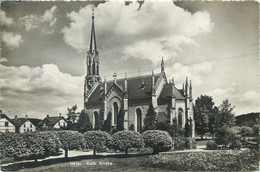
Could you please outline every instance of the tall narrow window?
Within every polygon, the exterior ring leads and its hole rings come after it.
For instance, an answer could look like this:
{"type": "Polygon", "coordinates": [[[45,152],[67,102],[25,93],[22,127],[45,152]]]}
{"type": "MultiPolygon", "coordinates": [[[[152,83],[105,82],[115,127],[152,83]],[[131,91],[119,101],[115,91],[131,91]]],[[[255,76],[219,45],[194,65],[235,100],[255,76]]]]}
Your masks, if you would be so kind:
{"type": "Polygon", "coordinates": [[[182,119],[183,115],[183,110],[184,109],[180,108],[178,110],[178,122],[179,126],[181,126],[182,128],[183,123],[182,119]]]}
{"type": "Polygon", "coordinates": [[[96,129],[99,121],[97,120],[99,120],[98,117],[99,119],[98,112],[96,110],[94,113],[94,125],[93,125],[96,129]]]}
{"type": "Polygon", "coordinates": [[[9,123],[7,122],[5,122],[5,127],[8,127],[9,123]]]}
{"type": "Polygon", "coordinates": [[[141,132],[142,128],[142,112],[139,107],[137,110],[136,108],[136,121],[137,119],[136,123],[137,127],[137,132],[141,132]]]}
{"type": "Polygon", "coordinates": [[[113,115],[114,113],[114,117],[113,120],[114,118],[113,124],[117,126],[118,118],[118,105],[115,101],[113,104],[114,111],[113,115]]]}

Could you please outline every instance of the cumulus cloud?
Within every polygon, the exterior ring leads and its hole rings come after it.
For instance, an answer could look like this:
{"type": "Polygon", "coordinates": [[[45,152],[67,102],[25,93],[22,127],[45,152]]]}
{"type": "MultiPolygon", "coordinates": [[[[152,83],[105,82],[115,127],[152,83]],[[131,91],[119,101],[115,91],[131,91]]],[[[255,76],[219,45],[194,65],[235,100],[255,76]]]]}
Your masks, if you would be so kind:
{"type": "Polygon", "coordinates": [[[18,67],[10,66],[8,67],[0,64],[1,80],[0,78],[1,89],[2,95],[1,100],[5,100],[1,102],[1,108],[6,109],[13,110],[12,115],[21,115],[18,111],[25,113],[39,117],[48,113],[52,115],[57,115],[59,112],[66,113],[66,108],[76,104],[82,109],[83,99],[83,85],[84,77],[77,76],[73,76],[69,74],[61,72],[57,66],[53,64],[46,64],[41,67],[34,67],[22,66],[18,67]]]}
{"type": "MultiPolygon", "coordinates": [[[[95,11],[95,25],[98,42],[98,47],[104,51],[102,52],[109,52],[113,51],[115,53],[106,54],[106,56],[113,54],[119,55],[125,58],[140,58],[152,60],[155,65],[160,61],[159,55],[164,56],[166,60],[174,59],[177,53],[182,50],[182,46],[193,46],[197,44],[194,36],[206,33],[211,31],[213,27],[209,15],[206,11],[202,12],[190,13],[181,8],[174,5],[172,1],[158,2],[146,1],[138,11],[139,5],[138,3],[132,3],[127,6],[123,3],[113,2],[107,2],[98,6],[95,11]]],[[[91,22],[91,9],[90,5],[77,11],[73,11],[67,14],[67,16],[71,21],[70,25],[63,28],[64,40],[68,45],[80,52],[85,51],[89,43],[89,39],[91,22]]]]}
{"type": "Polygon", "coordinates": [[[22,36],[18,34],[11,32],[4,32],[6,31],[2,32],[2,40],[9,49],[11,49],[18,48],[23,41],[22,38],[22,36]]]}
{"type": "Polygon", "coordinates": [[[200,86],[204,84],[205,84],[203,79],[206,75],[212,71],[214,66],[214,62],[206,62],[202,63],[199,63],[191,65],[184,65],[180,63],[174,63],[173,65],[166,68],[167,73],[171,75],[168,76],[168,78],[172,78],[174,77],[175,84],[180,86],[183,82],[184,83],[186,77],[187,77],[192,80],[192,85],[196,87],[196,86],[200,86]]]}
{"type": "Polygon", "coordinates": [[[53,6],[52,8],[45,11],[43,15],[39,16],[37,15],[29,15],[19,18],[20,22],[24,25],[26,31],[28,31],[32,30],[41,26],[42,31],[45,33],[53,33],[53,30],[51,29],[55,24],[57,20],[56,16],[55,18],[55,14],[57,11],[57,6],[53,6]]]}
{"type": "Polygon", "coordinates": [[[0,12],[0,23],[3,25],[9,25],[13,24],[13,18],[9,17],[7,17],[6,12],[2,10],[0,12]]]}
{"type": "Polygon", "coordinates": [[[235,106],[234,112],[237,115],[243,114],[251,112],[259,112],[260,108],[260,103],[259,105],[260,99],[260,97],[258,92],[253,90],[245,91],[247,92],[242,93],[238,91],[235,83],[231,83],[232,84],[228,87],[226,88],[220,88],[212,90],[206,93],[206,95],[212,96],[214,101],[217,106],[219,106],[223,101],[224,100],[228,98],[233,106],[235,106]]]}

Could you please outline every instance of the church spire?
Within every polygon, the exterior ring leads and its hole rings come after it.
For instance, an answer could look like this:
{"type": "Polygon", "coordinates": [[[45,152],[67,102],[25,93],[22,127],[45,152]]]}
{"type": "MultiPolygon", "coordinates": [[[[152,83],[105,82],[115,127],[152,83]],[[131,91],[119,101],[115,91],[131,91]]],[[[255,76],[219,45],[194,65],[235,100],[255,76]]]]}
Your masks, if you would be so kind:
{"type": "Polygon", "coordinates": [[[164,72],[164,62],[163,57],[162,55],[161,68],[161,72],[164,72]]]}
{"type": "Polygon", "coordinates": [[[97,52],[97,48],[96,41],[95,33],[94,20],[95,16],[94,15],[94,7],[92,10],[92,23],[91,34],[90,45],[89,50],[91,54],[93,50],[96,52],[97,52]]]}

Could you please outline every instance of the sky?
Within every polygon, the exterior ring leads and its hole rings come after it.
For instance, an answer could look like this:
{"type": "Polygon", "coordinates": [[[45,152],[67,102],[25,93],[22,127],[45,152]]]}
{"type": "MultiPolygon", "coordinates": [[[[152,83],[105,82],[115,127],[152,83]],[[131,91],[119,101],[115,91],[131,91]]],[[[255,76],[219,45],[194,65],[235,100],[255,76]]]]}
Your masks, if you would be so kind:
{"type": "Polygon", "coordinates": [[[154,70],[159,73],[162,55],[165,62],[165,68],[168,79],[174,77],[176,88],[181,88],[187,76],[192,81],[194,102],[201,95],[207,95],[212,96],[216,106],[219,106],[227,97],[235,108],[235,115],[260,111],[259,80],[259,38],[258,34],[259,16],[258,2],[193,2],[151,1],[127,3],[116,1],[102,3],[90,2],[2,2],[0,11],[1,37],[0,82],[1,86],[0,107],[4,113],[11,117],[17,116],[23,118],[26,114],[30,117],[44,118],[47,113],[51,116],[56,116],[60,113],[67,114],[67,108],[76,104],[79,112],[83,107],[84,77],[86,73],[86,53],[89,46],[92,8],[95,7],[95,25],[97,44],[100,55],[100,72],[102,78],[112,79],[113,73],[117,73],[118,78],[124,77],[126,71],[128,77],[149,74],[154,70]]]}

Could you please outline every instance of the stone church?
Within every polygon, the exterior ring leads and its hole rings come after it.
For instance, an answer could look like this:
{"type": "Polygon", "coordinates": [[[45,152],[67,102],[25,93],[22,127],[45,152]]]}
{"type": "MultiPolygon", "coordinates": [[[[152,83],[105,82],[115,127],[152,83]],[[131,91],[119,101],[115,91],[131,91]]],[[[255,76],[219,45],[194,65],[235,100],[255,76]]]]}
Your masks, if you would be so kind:
{"type": "Polygon", "coordinates": [[[104,121],[106,120],[109,113],[112,114],[112,126],[116,127],[118,124],[118,120],[119,112],[123,112],[124,116],[124,129],[128,130],[131,125],[136,131],[140,132],[144,124],[145,117],[150,104],[152,104],[157,114],[157,118],[159,122],[168,122],[172,124],[173,118],[183,129],[187,122],[192,123],[192,136],[194,137],[194,131],[195,127],[192,98],[192,89],[191,80],[189,84],[186,77],[186,82],[182,89],[178,89],[175,87],[173,79],[168,80],[165,73],[163,58],[161,62],[161,73],[154,73],[152,70],[150,75],[143,75],[136,77],[127,77],[127,75],[122,79],[118,79],[114,75],[114,80],[106,81],[106,77],[102,82],[99,72],[100,66],[100,59],[96,39],[94,24],[94,14],[92,14],[92,20],[91,35],[89,49],[87,52],[87,74],[85,78],[84,93],[84,111],[88,114],[94,128],[96,122],[95,118],[100,115],[104,121]]]}

